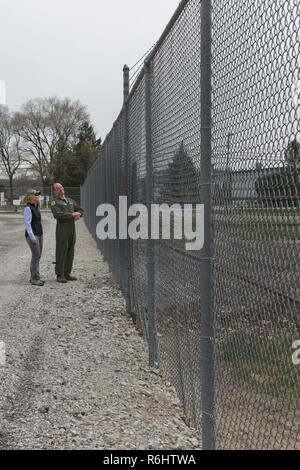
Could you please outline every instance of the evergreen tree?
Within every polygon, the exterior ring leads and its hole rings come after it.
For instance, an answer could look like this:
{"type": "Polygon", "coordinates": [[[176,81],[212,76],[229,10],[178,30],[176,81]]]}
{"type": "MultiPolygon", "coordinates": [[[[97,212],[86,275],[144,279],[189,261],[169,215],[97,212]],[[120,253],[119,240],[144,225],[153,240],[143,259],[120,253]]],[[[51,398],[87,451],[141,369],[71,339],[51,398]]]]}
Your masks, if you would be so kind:
{"type": "Polygon", "coordinates": [[[61,179],[65,186],[74,187],[82,185],[87,175],[89,169],[94,163],[97,158],[100,154],[101,146],[101,138],[97,139],[92,125],[86,120],[80,128],[77,138],[77,142],[74,146],[73,151],[64,152],[60,159],[63,163],[63,172],[61,173],[61,179]]]}

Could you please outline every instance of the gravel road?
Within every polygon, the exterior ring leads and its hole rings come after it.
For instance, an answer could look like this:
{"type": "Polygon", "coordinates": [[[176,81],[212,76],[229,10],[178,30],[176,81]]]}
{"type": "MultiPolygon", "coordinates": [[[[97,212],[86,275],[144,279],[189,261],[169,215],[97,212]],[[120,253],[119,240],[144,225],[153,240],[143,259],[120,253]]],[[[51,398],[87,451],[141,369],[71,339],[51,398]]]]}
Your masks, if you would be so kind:
{"type": "Polygon", "coordinates": [[[45,233],[45,249],[41,265],[41,274],[46,283],[43,288],[29,285],[29,267],[30,253],[25,241],[21,215],[0,214],[0,247],[2,266],[0,273],[0,340],[6,343],[6,364],[0,367],[0,449],[200,449],[198,433],[187,427],[183,420],[183,411],[173,388],[165,382],[157,370],[147,368],[148,357],[146,344],[135,328],[130,318],[125,316],[125,305],[119,289],[113,280],[94,242],[81,220],[77,225],[77,240],[75,260],[73,273],[79,276],[79,281],[61,285],[56,282],[54,274],[54,244],[55,222],[49,214],[42,214],[45,233]]]}

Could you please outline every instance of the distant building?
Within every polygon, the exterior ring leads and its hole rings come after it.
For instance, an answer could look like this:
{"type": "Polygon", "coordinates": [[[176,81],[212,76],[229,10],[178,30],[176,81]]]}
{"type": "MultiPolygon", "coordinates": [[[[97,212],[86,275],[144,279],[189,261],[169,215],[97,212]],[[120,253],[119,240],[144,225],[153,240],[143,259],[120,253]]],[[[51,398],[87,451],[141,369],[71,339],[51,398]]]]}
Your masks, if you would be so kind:
{"type": "Polygon", "coordinates": [[[216,171],[213,173],[214,185],[214,197],[217,205],[229,204],[229,202],[244,203],[254,203],[262,206],[277,207],[299,207],[300,197],[300,168],[283,167],[264,168],[248,169],[236,171],[216,171]]]}

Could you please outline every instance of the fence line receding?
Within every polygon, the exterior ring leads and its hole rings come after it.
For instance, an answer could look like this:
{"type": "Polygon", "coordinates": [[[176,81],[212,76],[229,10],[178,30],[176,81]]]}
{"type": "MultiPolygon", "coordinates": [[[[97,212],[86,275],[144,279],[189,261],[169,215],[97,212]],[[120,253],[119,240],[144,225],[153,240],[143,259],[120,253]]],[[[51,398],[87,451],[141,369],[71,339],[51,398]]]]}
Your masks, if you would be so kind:
{"type": "Polygon", "coordinates": [[[161,372],[174,386],[183,404],[187,423],[202,429],[203,448],[258,449],[300,449],[300,367],[295,360],[294,342],[300,339],[300,73],[299,0],[229,0],[183,0],[162,36],[146,59],[145,65],[129,91],[128,68],[124,69],[124,105],[103,145],[101,154],[81,189],[81,198],[85,211],[85,221],[126,298],[127,310],[134,315],[148,343],[150,364],[158,361],[161,372]],[[128,204],[141,203],[148,206],[152,203],[185,204],[206,203],[206,243],[201,251],[186,251],[183,240],[100,240],[96,238],[97,208],[101,203],[112,203],[118,209],[120,195],[128,196],[128,204]]]}

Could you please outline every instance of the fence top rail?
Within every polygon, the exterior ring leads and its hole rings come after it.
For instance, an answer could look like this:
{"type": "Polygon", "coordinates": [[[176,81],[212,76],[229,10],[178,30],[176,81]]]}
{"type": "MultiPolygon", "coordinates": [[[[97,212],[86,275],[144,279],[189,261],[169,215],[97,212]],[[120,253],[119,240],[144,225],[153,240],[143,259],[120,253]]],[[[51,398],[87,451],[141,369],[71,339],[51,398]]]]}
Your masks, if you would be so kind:
{"type": "MultiPolygon", "coordinates": [[[[151,51],[146,57],[144,63],[148,63],[152,61],[159,50],[178,19],[186,6],[190,0],[181,0],[178,6],[170,20],[166,26],[163,32],[160,37],[151,51]]],[[[129,92],[128,97],[126,101],[123,105],[116,119],[115,120],[111,129],[107,134],[103,142],[102,147],[104,147],[108,140],[112,132],[113,128],[122,116],[124,109],[124,104],[128,103],[136,91],[138,87],[144,76],[144,69],[143,67],[136,79],[134,84],[129,92]]],[[[96,163],[96,161],[89,170],[87,177],[90,175],[96,163]]],[[[95,160],[97,161],[99,157],[95,160]]],[[[100,156],[101,159],[101,153],[100,156]]]]}
{"type": "MultiPolygon", "coordinates": [[[[148,63],[152,61],[164,42],[170,32],[186,6],[190,0],[181,0],[178,6],[170,20],[164,30],[159,39],[151,51],[146,57],[144,62],[148,63]]],[[[125,103],[128,103],[134,94],[144,76],[144,70],[143,67],[138,75],[125,103]]],[[[121,118],[124,110],[124,103],[116,119],[115,120],[111,129],[107,134],[102,145],[103,148],[109,139],[113,129],[121,118]]],[[[99,157],[97,159],[89,170],[87,176],[91,173],[94,168],[99,157]]]]}
{"type": "MultiPolygon", "coordinates": [[[[124,111],[124,107],[123,105],[119,113],[117,118],[115,120],[113,124],[111,129],[110,129],[106,135],[102,145],[103,148],[107,143],[113,131],[113,130],[121,119],[124,111]]],[[[99,158],[99,156],[93,165],[90,169],[90,170],[93,169],[93,168],[97,161],[98,161],[99,158]]],[[[101,157],[101,151],[100,153],[100,159],[101,157]]]]}
{"type": "MultiPolygon", "coordinates": [[[[190,0],[181,0],[181,1],[160,37],[151,51],[145,59],[144,63],[148,63],[152,61],[164,42],[170,32],[186,6],[190,0]]],[[[138,86],[144,75],[144,69],[142,68],[136,79],[134,84],[131,89],[128,96],[127,101],[129,101],[135,92],[138,86]]]]}

